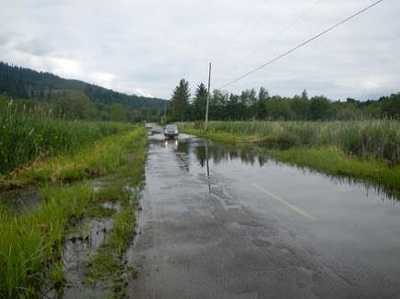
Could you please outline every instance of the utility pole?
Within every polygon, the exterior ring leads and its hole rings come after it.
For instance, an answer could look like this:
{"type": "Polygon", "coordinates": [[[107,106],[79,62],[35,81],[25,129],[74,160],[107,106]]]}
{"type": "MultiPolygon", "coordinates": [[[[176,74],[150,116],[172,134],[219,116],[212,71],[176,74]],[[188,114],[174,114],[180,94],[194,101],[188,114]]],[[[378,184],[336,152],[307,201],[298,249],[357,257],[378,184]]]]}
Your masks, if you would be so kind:
{"type": "Polygon", "coordinates": [[[211,74],[211,61],[209,64],[208,87],[207,94],[206,110],[205,119],[205,130],[207,130],[208,126],[208,120],[209,108],[210,92],[211,74]]]}

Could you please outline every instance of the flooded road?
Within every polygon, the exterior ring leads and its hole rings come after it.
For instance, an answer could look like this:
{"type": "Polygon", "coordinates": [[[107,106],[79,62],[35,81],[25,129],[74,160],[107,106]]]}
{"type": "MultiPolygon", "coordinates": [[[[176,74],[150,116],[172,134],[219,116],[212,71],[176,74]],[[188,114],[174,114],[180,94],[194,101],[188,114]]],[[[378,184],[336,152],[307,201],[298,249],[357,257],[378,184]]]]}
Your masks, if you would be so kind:
{"type": "Polygon", "coordinates": [[[128,258],[139,270],[138,278],[129,285],[129,294],[134,298],[400,298],[400,203],[364,185],[332,178],[313,172],[282,164],[255,154],[250,150],[240,150],[183,135],[178,141],[164,141],[161,135],[153,135],[150,139],[145,188],[142,201],[141,232],[132,251],[128,253],[128,258]]]}

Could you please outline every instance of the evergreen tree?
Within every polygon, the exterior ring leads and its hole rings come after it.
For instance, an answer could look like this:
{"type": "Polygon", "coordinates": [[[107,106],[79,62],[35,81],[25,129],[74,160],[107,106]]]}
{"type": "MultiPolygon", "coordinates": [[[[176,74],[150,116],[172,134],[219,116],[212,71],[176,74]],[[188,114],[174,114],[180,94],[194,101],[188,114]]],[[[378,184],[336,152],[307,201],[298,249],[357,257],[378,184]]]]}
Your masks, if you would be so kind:
{"type": "Polygon", "coordinates": [[[178,86],[175,88],[171,101],[171,107],[170,116],[173,120],[177,120],[182,121],[186,120],[189,106],[189,101],[190,95],[189,84],[185,79],[181,79],[178,86]]]}
{"type": "Polygon", "coordinates": [[[308,94],[306,90],[303,90],[301,97],[302,100],[308,100],[308,94]]]}
{"type": "Polygon", "coordinates": [[[208,93],[207,89],[203,83],[201,83],[197,88],[195,93],[195,97],[193,103],[193,111],[192,118],[195,120],[200,120],[204,119],[205,115],[207,97],[208,93]]]}

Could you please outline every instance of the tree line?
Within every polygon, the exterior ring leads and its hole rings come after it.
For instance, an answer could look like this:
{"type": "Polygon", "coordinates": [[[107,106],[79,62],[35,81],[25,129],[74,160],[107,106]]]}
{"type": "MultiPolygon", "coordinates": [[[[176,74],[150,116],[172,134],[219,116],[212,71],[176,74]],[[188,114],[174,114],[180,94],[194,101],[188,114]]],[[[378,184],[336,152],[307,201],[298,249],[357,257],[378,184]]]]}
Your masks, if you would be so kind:
{"type": "MultiPolygon", "coordinates": [[[[283,97],[276,95],[271,96],[266,88],[262,87],[258,89],[247,89],[238,94],[229,93],[219,90],[213,90],[209,99],[209,120],[216,120],[308,120],[312,121],[331,120],[353,120],[387,118],[400,119],[400,93],[382,97],[378,100],[360,101],[349,97],[344,101],[333,101],[324,96],[309,97],[305,89],[300,95],[289,97],[283,97]]],[[[197,121],[204,120],[208,92],[205,84],[199,83],[192,97],[188,81],[182,79],[174,90],[168,108],[167,121],[197,121]]]]}

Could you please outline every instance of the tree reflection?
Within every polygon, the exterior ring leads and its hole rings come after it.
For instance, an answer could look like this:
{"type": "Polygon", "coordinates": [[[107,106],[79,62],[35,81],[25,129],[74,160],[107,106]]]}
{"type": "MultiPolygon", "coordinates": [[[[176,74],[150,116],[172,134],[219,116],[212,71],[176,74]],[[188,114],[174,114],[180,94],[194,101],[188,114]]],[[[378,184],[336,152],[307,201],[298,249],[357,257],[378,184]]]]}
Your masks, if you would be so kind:
{"type": "Polygon", "coordinates": [[[218,164],[224,161],[228,161],[239,160],[246,164],[263,166],[269,159],[264,155],[259,155],[255,149],[248,147],[236,147],[223,145],[213,144],[209,144],[207,141],[204,145],[200,145],[195,148],[195,154],[201,166],[206,168],[207,160],[211,158],[214,164],[218,164]]]}

